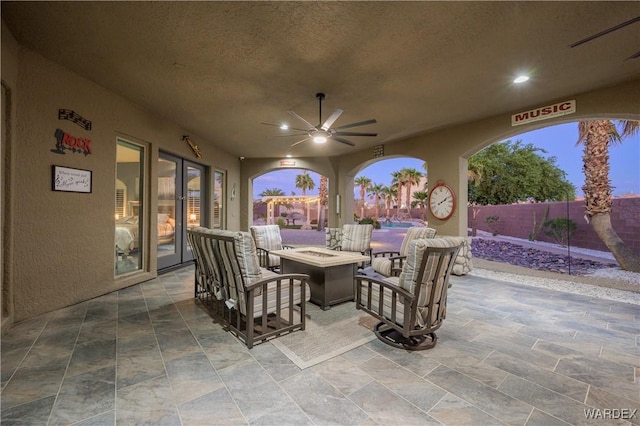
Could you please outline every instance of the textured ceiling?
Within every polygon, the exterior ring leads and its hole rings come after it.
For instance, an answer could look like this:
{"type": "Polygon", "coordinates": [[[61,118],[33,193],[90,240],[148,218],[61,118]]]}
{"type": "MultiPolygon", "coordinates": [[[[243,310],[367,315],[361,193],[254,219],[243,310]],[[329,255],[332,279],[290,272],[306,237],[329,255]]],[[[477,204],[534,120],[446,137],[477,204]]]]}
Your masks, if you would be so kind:
{"type": "Polygon", "coordinates": [[[640,49],[640,21],[571,49],[568,45],[639,16],[640,2],[2,2],[2,18],[21,44],[197,134],[210,139],[230,153],[243,157],[336,156],[425,132],[512,111],[523,110],[572,95],[638,78],[640,71],[640,59],[627,59],[640,49]],[[337,106],[345,111],[333,127],[374,118],[378,123],[349,130],[379,133],[377,137],[349,137],[355,148],[331,140],[322,146],[308,142],[289,147],[302,137],[275,137],[283,131],[259,123],[286,123],[304,129],[304,124],[286,113],[291,109],[314,124],[318,124],[317,92],[324,92],[322,122],[337,106]],[[521,71],[532,74],[529,82],[517,87],[510,82],[521,71]]]}

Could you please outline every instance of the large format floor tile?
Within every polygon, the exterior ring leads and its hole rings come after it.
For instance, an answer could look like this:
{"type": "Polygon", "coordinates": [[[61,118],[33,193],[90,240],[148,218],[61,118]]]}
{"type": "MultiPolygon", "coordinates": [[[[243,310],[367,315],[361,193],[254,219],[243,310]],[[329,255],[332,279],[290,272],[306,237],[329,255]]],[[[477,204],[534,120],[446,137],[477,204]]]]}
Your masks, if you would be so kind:
{"type": "MultiPolygon", "coordinates": [[[[528,286],[476,276],[455,277],[449,293],[448,316],[440,330],[437,347],[423,352],[407,352],[373,341],[302,371],[269,341],[250,350],[216,323],[193,297],[193,269],[189,267],[165,274],[159,278],[17,324],[1,337],[1,423],[27,425],[222,425],[351,425],[541,425],[592,424],[585,412],[640,409],[640,306],[528,286]]],[[[640,424],[639,413],[634,418],[611,420],[624,424],[640,424]]]]}

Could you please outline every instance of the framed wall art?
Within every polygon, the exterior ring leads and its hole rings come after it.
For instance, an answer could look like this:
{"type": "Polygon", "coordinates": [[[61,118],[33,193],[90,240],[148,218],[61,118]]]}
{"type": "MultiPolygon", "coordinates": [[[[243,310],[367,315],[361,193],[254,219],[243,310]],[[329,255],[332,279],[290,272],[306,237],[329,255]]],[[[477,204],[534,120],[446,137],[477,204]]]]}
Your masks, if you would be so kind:
{"type": "Polygon", "coordinates": [[[52,167],[52,190],[55,191],[69,192],[90,193],[92,192],[92,171],[54,165],[52,167]]]}

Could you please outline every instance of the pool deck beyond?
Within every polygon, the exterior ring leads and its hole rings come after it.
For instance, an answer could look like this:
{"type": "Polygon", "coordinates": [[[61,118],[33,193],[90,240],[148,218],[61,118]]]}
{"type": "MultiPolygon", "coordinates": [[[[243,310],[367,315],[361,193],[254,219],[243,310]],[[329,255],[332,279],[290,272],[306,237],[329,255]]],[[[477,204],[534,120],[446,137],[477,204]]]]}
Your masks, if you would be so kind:
{"type": "MultiPolygon", "coordinates": [[[[474,268],[484,269],[492,271],[509,273],[533,277],[559,280],[592,285],[640,293],[640,274],[636,274],[639,278],[633,282],[615,277],[572,275],[532,269],[500,262],[496,262],[477,258],[473,259],[474,268]]],[[[325,246],[325,231],[282,229],[281,233],[284,244],[296,246],[325,246]]],[[[407,228],[387,228],[373,231],[372,242],[372,251],[399,250],[407,228]]],[[[558,254],[567,254],[566,250],[535,242],[526,241],[500,236],[495,237],[483,235],[483,238],[490,238],[501,239],[526,247],[530,247],[558,254]]],[[[590,250],[585,254],[576,249],[569,254],[574,258],[580,258],[600,261],[604,263],[616,263],[609,253],[590,250]]]]}

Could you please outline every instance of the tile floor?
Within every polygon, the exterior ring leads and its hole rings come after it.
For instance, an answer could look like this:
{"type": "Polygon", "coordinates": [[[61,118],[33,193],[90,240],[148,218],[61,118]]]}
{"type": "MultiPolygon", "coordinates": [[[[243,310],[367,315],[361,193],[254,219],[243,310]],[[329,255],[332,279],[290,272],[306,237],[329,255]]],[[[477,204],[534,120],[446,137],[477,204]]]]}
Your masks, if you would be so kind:
{"type": "Polygon", "coordinates": [[[418,424],[473,425],[640,424],[640,414],[630,415],[640,407],[640,306],[502,282],[474,276],[452,277],[447,320],[439,332],[439,344],[430,351],[409,353],[375,341],[302,371],[269,342],[248,350],[209,318],[192,297],[192,268],[185,268],[144,283],[18,324],[1,337],[1,424],[62,425],[211,425],[224,424],[293,425],[316,424],[413,425],[418,424]],[[584,410],[593,410],[600,420],[588,420],[584,410]]]}

